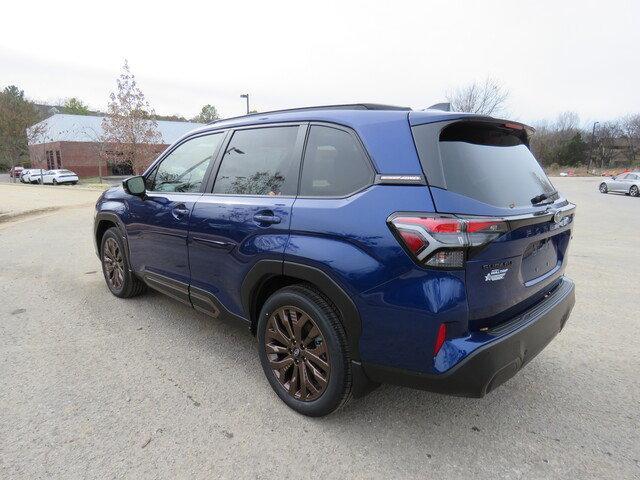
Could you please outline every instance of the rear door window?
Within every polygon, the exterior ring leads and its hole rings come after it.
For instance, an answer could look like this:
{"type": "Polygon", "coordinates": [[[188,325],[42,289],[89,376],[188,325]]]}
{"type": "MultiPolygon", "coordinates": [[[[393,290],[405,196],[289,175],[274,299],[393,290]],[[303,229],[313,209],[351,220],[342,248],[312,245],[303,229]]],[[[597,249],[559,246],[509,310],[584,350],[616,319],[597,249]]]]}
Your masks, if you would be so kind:
{"type": "Polygon", "coordinates": [[[371,184],[374,175],[368,159],[354,136],[345,130],[319,125],[311,125],[303,162],[300,191],[300,196],[317,197],[343,197],[353,193],[371,184]]]}
{"type": "Polygon", "coordinates": [[[439,150],[446,189],[490,205],[506,208],[532,206],[532,199],[542,194],[552,194],[555,190],[551,183],[525,142],[524,131],[507,128],[494,124],[474,122],[461,122],[450,125],[441,131],[439,141],[439,150]]]}
{"type": "Polygon", "coordinates": [[[298,125],[291,126],[260,128],[255,128],[235,131],[225,151],[216,179],[213,194],[245,195],[288,196],[296,194],[299,170],[299,155],[296,151],[296,141],[299,129],[298,125]]]}

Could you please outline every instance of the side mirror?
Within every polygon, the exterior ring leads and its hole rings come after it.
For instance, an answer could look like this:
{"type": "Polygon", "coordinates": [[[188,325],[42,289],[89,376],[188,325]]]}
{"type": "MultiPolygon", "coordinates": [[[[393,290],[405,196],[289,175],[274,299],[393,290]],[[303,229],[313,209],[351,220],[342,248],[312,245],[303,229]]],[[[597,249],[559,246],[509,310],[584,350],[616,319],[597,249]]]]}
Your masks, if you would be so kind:
{"type": "Polygon", "coordinates": [[[146,190],[145,184],[144,177],[140,176],[135,176],[128,178],[123,181],[123,186],[126,192],[132,195],[139,196],[143,196],[146,190]]]}

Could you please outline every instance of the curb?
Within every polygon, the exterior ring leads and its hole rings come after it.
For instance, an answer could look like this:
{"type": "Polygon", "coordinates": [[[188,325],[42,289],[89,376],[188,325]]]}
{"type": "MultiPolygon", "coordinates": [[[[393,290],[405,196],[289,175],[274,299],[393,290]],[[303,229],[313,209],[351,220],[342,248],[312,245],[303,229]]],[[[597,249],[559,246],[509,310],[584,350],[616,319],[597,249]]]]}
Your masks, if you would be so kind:
{"type": "Polygon", "coordinates": [[[24,188],[43,188],[61,190],[70,190],[75,191],[79,190],[84,191],[100,192],[109,188],[115,187],[113,185],[105,184],[104,188],[100,187],[67,186],[59,185],[55,186],[51,185],[37,185],[33,184],[13,183],[0,183],[0,186],[4,186],[24,188]]]}

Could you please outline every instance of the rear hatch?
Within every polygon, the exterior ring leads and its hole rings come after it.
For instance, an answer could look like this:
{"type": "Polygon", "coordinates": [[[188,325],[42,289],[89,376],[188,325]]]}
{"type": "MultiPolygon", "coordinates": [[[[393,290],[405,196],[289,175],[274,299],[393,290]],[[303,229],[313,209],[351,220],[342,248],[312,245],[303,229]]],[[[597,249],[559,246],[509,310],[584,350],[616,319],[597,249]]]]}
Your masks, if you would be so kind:
{"type": "Polygon", "coordinates": [[[535,304],[557,286],[564,271],[573,221],[574,207],[556,191],[528,147],[528,133],[523,125],[484,118],[413,126],[413,133],[437,212],[441,214],[449,214],[466,222],[469,242],[464,254],[464,265],[471,329],[482,330],[496,326],[535,304]],[[472,233],[472,229],[483,228],[482,220],[492,227],[481,235],[472,233]]]}

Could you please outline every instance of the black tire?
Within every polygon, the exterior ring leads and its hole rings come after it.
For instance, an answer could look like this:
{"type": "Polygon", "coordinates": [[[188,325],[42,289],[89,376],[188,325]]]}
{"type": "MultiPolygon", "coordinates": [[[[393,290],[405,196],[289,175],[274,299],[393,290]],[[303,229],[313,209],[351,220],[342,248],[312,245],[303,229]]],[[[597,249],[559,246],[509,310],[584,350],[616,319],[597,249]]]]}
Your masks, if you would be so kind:
{"type": "Polygon", "coordinates": [[[78,183],[76,182],[71,182],[72,185],[76,185],[78,183]]]}
{"type": "Polygon", "coordinates": [[[608,193],[608,188],[606,184],[606,183],[602,182],[599,187],[599,191],[604,194],[608,193]]]}
{"type": "Polygon", "coordinates": [[[100,255],[103,273],[107,285],[112,294],[120,298],[129,298],[137,296],[143,293],[146,289],[146,285],[131,272],[129,263],[120,230],[116,227],[110,227],[104,234],[101,241],[100,255]],[[108,242],[115,242],[121,257],[122,263],[121,282],[114,284],[112,277],[108,272],[108,262],[107,258],[108,254],[105,247],[108,242]]]}
{"type": "MultiPolygon", "coordinates": [[[[272,388],[284,403],[297,412],[310,417],[320,417],[331,413],[346,404],[350,398],[352,383],[350,360],[346,335],[336,310],[327,298],[310,286],[302,285],[295,285],[278,290],[267,299],[261,311],[257,326],[258,348],[260,360],[265,374],[272,388]],[[308,315],[321,334],[321,343],[325,344],[327,355],[326,359],[330,369],[325,387],[319,397],[311,400],[299,399],[286,388],[276,376],[270,363],[266,340],[270,317],[282,309],[292,307],[300,310],[308,315]]],[[[312,373],[310,369],[302,364],[309,365],[309,357],[305,358],[303,349],[299,368],[306,370],[308,376],[312,373]]],[[[314,349],[319,348],[317,343],[313,343],[314,349]]],[[[291,365],[291,369],[299,367],[291,365]]],[[[293,353],[287,354],[292,358],[293,353]]]]}
{"type": "Polygon", "coordinates": [[[53,179],[52,184],[53,182],[53,186],[57,186],[58,184],[57,180],[55,179],[53,179]]]}
{"type": "Polygon", "coordinates": [[[640,192],[637,186],[636,185],[632,185],[629,191],[629,195],[633,197],[637,197],[640,196],[640,192]]]}

